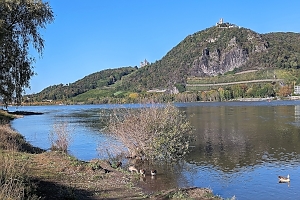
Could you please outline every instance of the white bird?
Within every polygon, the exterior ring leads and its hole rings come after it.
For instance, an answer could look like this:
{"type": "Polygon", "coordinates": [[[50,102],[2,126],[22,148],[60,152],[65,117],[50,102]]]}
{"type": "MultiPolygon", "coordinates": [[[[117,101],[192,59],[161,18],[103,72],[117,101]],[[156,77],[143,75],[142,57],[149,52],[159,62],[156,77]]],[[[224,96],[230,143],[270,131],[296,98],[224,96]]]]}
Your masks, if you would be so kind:
{"type": "Polygon", "coordinates": [[[144,169],[140,169],[140,174],[144,176],[145,176],[146,171],[144,169]]]}
{"type": "Polygon", "coordinates": [[[151,170],[151,175],[154,176],[158,173],[157,172],[156,170],[151,170]]]}
{"type": "Polygon", "coordinates": [[[129,166],[129,168],[128,168],[130,172],[134,172],[138,173],[138,170],[133,166],[129,166]]]}
{"type": "Polygon", "coordinates": [[[290,177],[288,174],[287,177],[282,176],[278,176],[279,182],[281,183],[285,183],[290,182],[290,177]]]}

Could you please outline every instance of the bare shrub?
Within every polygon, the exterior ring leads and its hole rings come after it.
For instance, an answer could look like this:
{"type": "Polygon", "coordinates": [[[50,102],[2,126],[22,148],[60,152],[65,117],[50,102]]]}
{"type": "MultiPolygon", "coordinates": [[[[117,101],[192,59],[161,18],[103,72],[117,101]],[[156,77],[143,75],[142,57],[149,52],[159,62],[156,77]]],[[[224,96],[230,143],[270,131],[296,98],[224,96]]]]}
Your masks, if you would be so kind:
{"type": "Polygon", "coordinates": [[[124,146],[120,141],[116,140],[117,139],[113,137],[104,140],[99,144],[97,150],[98,154],[101,158],[111,160],[111,161],[116,162],[120,160],[121,158],[125,156],[124,153],[125,151],[126,153],[126,149],[124,146]]]}
{"type": "Polygon", "coordinates": [[[107,121],[107,126],[105,131],[112,134],[115,137],[126,147],[130,155],[134,157],[138,156],[142,158],[170,160],[177,159],[183,157],[188,151],[189,144],[191,140],[192,126],[187,120],[185,114],[173,105],[169,104],[164,105],[158,104],[153,104],[149,107],[145,106],[139,109],[114,109],[110,114],[107,121]]]}
{"type": "Polygon", "coordinates": [[[60,151],[67,152],[72,139],[71,135],[72,133],[72,132],[69,127],[69,124],[66,122],[58,122],[53,124],[53,129],[49,134],[49,138],[51,145],[51,150],[56,150],[60,151]]]}

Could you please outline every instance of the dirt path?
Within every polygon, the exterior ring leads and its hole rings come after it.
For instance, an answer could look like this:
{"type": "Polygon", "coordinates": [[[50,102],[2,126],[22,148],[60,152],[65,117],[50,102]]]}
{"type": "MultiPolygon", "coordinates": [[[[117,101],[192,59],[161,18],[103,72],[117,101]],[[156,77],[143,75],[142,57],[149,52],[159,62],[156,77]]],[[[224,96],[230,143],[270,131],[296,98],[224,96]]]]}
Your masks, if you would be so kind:
{"type": "Polygon", "coordinates": [[[143,199],[147,196],[138,188],[134,187],[131,181],[134,178],[130,174],[119,169],[113,169],[109,164],[104,161],[83,162],[65,154],[54,152],[45,152],[47,153],[37,154],[30,156],[30,161],[28,167],[28,171],[30,175],[34,179],[38,186],[37,190],[39,194],[44,199],[143,199]]]}
{"type": "Polygon", "coordinates": [[[267,82],[276,82],[283,81],[283,79],[265,79],[261,80],[257,80],[243,81],[232,82],[224,83],[220,83],[204,84],[186,84],[186,86],[203,86],[201,87],[210,86],[219,86],[230,85],[241,84],[252,83],[267,82]]]}

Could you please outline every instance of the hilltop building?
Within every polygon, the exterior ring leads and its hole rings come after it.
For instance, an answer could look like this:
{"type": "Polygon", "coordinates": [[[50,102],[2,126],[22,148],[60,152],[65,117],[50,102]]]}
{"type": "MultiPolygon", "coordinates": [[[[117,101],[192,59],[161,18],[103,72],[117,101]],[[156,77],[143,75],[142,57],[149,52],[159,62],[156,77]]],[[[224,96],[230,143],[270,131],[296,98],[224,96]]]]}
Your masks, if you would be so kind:
{"type": "Polygon", "coordinates": [[[220,18],[219,22],[216,23],[216,26],[218,26],[223,24],[223,18],[220,18]]]}
{"type": "Polygon", "coordinates": [[[140,63],[140,67],[145,67],[143,66],[149,65],[149,63],[146,59],[140,63]]]}
{"type": "Polygon", "coordinates": [[[216,23],[216,27],[221,28],[234,28],[239,27],[234,24],[228,23],[229,22],[224,23],[223,18],[220,18],[219,22],[216,23]]]}

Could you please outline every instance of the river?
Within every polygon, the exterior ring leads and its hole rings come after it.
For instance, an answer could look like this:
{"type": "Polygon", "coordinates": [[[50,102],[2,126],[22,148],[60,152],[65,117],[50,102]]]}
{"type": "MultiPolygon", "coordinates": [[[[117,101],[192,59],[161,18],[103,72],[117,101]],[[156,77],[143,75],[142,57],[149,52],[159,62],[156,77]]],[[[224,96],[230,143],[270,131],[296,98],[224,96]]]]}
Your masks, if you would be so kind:
{"type": "MultiPolygon", "coordinates": [[[[159,170],[155,180],[148,176],[140,180],[140,185],[147,191],[151,192],[163,189],[169,189],[175,187],[187,187],[194,186],[211,188],[214,193],[224,198],[230,198],[234,196],[238,199],[244,200],[261,199],[299,199],[300,195],[300,101],[261,101],[257,102],[219,102],[177,103],[177,107],[186,112],[188,118],[194,127],[194,136],[195,140],[191,146],[191,151],[184,161],[171,166],[160,163],[149,163],[144,167],[154,167],[159,170]],[[282,184],[278,183],[278,175],[289,175],[292,182],[282,184]]],[[[139,104],[128,104],[126,105],[80,105],[9,107],[9,111],[23,110],[21,111],[43,112],[43,115],[32,115],[13,120],[12,127],[22,134],[33,145],[46,149],[50,149],[49,134],[53,129],[53,123],[67,122],[72,133],[72,139],[70,147],[70,153],[79,159],[87,161],[96,158],[105,158],[105,154],[97,149],[113,138],[101,133],[100,116],[100,110],[120,106],[139,108],[139,104]]]]}

